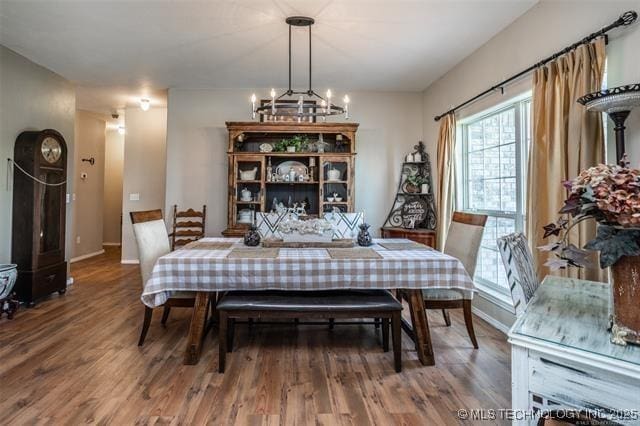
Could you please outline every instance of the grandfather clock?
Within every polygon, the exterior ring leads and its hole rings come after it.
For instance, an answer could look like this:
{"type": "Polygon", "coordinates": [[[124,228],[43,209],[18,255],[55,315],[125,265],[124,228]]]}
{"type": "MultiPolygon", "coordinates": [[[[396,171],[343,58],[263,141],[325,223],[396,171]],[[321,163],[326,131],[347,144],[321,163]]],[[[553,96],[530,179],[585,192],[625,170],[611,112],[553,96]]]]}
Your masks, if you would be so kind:
{"type": "Polygon", "coordinates": [[[48,129],[41,131],[25,131],[18,136],[14,148],[12,248],[12,261],[18,265],[18,277],[15,287],[19,300],[24,302],[29,306],[34,306],[37,299],[57,291],[62,294],[66,291],[67,265],[65,261],[65,216],[67,157],[67,148],[63,136],[55,130],[48,129]]]}

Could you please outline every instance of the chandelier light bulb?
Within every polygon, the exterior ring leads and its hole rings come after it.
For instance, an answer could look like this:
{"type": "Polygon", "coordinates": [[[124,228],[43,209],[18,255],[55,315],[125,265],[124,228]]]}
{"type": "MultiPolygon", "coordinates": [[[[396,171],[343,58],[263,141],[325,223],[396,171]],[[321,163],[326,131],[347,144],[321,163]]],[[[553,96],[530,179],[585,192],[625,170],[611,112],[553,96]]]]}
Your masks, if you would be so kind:
{"type": "Polygon", "coordinates": [[[348,120],[349,118],[349,105],[350,99],[348,95],[345,95],[343,99],[344,105],[345,119],[348,120]]]}
{"type": "Polygon", "coordinates": [[[141,99],[140,100],[140,108],[144,111],[148,111],[150,107],[150,100],[148,99],[143,98],[141,99]]]}
{"type": "Polygon", "coordinates": [[[276,92],[274,88],[272,88],[270,92],[270,94],[271,98],[275,98],[276,94],[276,92]]]}
{"type": "Polygon", "coordinates": [[[252,112],[252,119],[255,119],[256,115],[256,106],[255,106],[257,98],[256,97],[256,96],[254,92],[251,96],[252,112]]]}
{"type": "Polygon", "coordinates": [[[329,100],[330,100],[332,96],[332,93],[330,89],[328,91],[327,89],[326,96],[329,100]]]}

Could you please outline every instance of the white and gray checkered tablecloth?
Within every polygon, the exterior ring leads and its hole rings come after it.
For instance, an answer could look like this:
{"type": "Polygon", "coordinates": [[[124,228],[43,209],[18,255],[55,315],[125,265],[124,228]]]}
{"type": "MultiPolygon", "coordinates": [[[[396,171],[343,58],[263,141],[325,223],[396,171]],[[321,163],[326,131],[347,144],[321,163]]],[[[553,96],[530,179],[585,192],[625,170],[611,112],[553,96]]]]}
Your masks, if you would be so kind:
{"type": "Polygon", "coordinates": [[[411,243],[404,239],[377,239],[371,248],[382,257],[377,259],[333,259],[326,250],[317,248],[299,249],[280,248],[277,258],[228,258],[229,253],[235,248],[246,248],[240,239],[218,238],[203,238],[199,243],[233,243],[233,247],[221,249],[186,247],[163,256],[158,259],[146,284],[141,298],[144,304],[150,307],[160,306],[176,291],[211,292],[237,290],[318,290],[341,289],[391,289],[398,288],[415,289],[426,288],[457,289],[469,292],[475,292],[473,282],[458,259],[426,247],[397,250],[389,250],[377,243],[411,243]]]}

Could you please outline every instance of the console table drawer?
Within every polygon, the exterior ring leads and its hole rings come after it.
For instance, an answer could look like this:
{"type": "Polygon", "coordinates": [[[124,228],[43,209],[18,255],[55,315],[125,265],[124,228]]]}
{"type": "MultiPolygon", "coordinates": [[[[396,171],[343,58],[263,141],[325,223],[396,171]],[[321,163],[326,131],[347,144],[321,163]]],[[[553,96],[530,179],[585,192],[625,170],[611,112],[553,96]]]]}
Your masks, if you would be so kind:
{"type": "Polygon", "coordinates": [[[530,353],[529,362],[529,389],[531,393],[543,396],[555,402],[574,406],[600,410],[604,413],[612,411],[618,413],[628,410],[637,410],[640,406],[640,381],[581,364],[576,364],[549,356],[530,353]]]}

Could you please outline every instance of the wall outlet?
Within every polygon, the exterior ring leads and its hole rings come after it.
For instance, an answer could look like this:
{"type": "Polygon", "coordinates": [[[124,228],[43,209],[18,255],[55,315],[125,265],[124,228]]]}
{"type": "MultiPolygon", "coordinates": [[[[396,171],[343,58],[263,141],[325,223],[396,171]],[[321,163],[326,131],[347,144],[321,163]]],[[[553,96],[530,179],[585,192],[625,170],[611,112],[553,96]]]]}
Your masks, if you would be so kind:
{"type": "Polygon", "coordinates": [[[139,201],[140,199],[140,194],[138,193],[130,193],[129,196],[129,200],[132,201],[139,201]]]}
{"type": "Polygon", "coordinates": [[[78,236],[76,238],[76,244],[80,244],[81,242],[81,238],[82,237],[78,236]]]}

